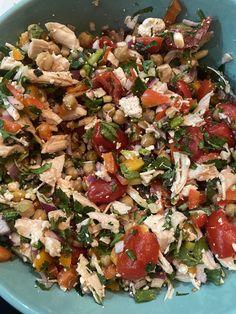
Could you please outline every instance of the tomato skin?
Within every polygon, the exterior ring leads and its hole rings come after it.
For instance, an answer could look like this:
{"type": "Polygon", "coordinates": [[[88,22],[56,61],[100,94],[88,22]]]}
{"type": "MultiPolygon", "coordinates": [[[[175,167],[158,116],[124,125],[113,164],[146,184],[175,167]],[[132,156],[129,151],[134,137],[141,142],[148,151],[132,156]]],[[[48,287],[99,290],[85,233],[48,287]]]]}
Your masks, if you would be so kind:
{"type": "Polygon", "coordinates": [[[192,98],[192,94],[188,85],[184,80],[181,80],[177,81],[177,85],[176,83],[178,93],[180,94],[186,98],[192,98]]]}
{"type": "Polygon", "coordinates": [[[191,216],[191,219],[194,225],[198,228],[202,228],[207,222],[208,221],[207,216],[205,213],[201,213],[199,214],[195,214],[191,216]]]}
{"type": "Polygon", "coordinates": [[[116,47],[116,43],[115,45],[114,42],[107,36],[103,36],[99,38],[99,47],[102,48],[105,46],[109,47],[114,48],[116,47]]]}
{"type": "Polygon", "coordinates": [[[124,90],[119,79],[116,77],[114,73],[110,71],[106,71],[94,77],[93,82],[93,88],[95,88],[102,87],[108,94],[112,96],[113,102],[116,104],[118,104],[120,99],[124,93],[124,90]]]}
{"type": "Polygon", "coordinates": [[[127,136],[121,129],[117,130],[117,135],[116,139],[114,143],[105,138],[104,137],[101,133],[101,124],[99,121],[95,126],[94,131],[92,137],[92,143],[95,149],[99,155],[109,152],[118,151],[124,149],[128,146],[128,138],[127,136]],[[121,144],[119,148],[117,148],[117,143],[121,144]]]}
{"type": "Polygon", "coordinates": [[[218,104],[217,107],[222,109],[224,114],[230,118],[233,122],[236,122],[236,103],[221,103],[223,104],[218,104]]]}
{"type": "Polygon", "coordinates": [[[121,198],[126,191],[127,190],[127,186],[126,185],[122,185],[119,180],[115,177],[113,176],[110,182],[100,179],[98,179],[91,183],[88,188],[88,192],[87,195],[90,201],[94,202],[96,204],[106,204],[121,198]]]}
{"type": "Polygon", "coordinates": [[[137,37],[136,40],[139,43],[144,44],[142,45],[146,46],[152,42],[156,42],[157,43],[156,45],[149,48],[147,50],[149,53],[154,54],[158,52],[161,48],[162,46],[163,38],[159,37],[144,36],[142,37],[137,37]]]}
{"type": "Polygon", "coordinates": [[[233,147],[235,144],[235,138],[233,133],[229,126],[224,122],[222,122],[214,125],[210,125],[206,126],[205,130],[209,135],[210,137],[213,136],[224,138],[227,142],[229,146],[229,147],[233,147]]]}
{"type": "Polygon", "coordinates": [[[197,90],[196,95],[198,101],[199,101],[207,94],[214,90],[214,85],[211,80],[203,80],[201,83],[201,85],[199,89],[197,90]]]}
{"type": "Polygon", "coordinates": [[[236,243],[236,227],[229,222],[225,214],[222,210],[219,210],[214,212],[208,217],[208,221],[206,227],[206,233],[208,242],[213,253],[221,258],[231,257],[235,255],[234,249],[231,244],[236,243]]]}
{"type": "Polygon", "coordinates": [[[199,147],[201,141],[203,141],[203,135],[199,128],[197,127],[187,127],[187,132],[186,132],[188,136],[188,146],[190,151],[192,155],[190,156],[191,160],[196,161],[203,153],[203,152],[199,147]]]}
{"type": "Polygon", "coordinates": [[[117,265],[117,271],[123,278],[131,281],[140,279],[146,276],[147,273],[145,268],[148,263],[157,264],[159,252],[159,244],[155,234],[151,232],[147,231],[141,226],[136,226],[128,230],[124,238],[124,251],[118,254],[117,265]],[[128,249],[135,255],[135,260],[130,259],[130,258],[127,254],[128,249]]]}

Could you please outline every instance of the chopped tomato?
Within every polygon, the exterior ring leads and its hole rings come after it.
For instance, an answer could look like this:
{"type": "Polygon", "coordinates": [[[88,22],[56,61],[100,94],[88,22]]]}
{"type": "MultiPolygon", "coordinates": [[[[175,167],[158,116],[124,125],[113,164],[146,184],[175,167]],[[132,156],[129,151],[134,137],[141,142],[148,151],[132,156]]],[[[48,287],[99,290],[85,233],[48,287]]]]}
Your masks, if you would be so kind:
{"type": "Polygon", "coordinates": [[[189,209],[193,209],[199,206],[200,204],[200,194],[201,196],[200,192],[194,189],[192,189],[189,191],[188,200],[188,207],[189,209]]]}
{"type": "Polygon", "coordinates": [[[116,267],[114,264],[109,264],[111,265],[106,266],[104,270],[104,275],[106,279],[112,279],[116,276],[117,272],[116,267]]]}
{"type": "Polygon", "coordinates": [[[107,36],[103,36],[99,38],[99,47],[102,48],[105,46],[108,47],[115,48],[116,46],[116,44],[110,39],[111,38],[107,36]]]}
{"type": "Polygon", "coordinates": [[[128,230],[124,238],[124,248],[123,252],[118,254],[117,265],[117,270],[121,277],[125,279],[133,281],[143,278],[147,275],[146,266],[150,264],[150,263],[156,265],[158,261],[159,249],[159,244],[155,234],[146,230],[147,229],[140,226],[135,226],[128,230]]]}
{"type": "Polygon", "coordinates": [[[170,25],[174,24],[178,15],[181,13],[182,9],[180,2],[177,0],[173,0],[168,9],[164,17],[164,21],[167,26],[170,25]]]}
{"type": "Polygon", "coordinates": [[[19,123],[5,119],[3,120],[4,124],[4,130],[8,132],[15,133],[16,133],[21,129],[21,125],[19,123]]]}
{"type": "Polygon", "coordinates": [[[191,219],[194,225],[198,228],[202,228],[206,224],[208,219],[207,220],[207,215],[204,213],[195,213],[197,214],[193,214],[191,217],[191,219]]]}
{"type": "Polygon", "coordinates": [[[223,113],[231,120],[234,122],[236,122],[236,103],[223,103],[216,106],[221,109],[222,109],[223,113]]]}
{"type": "Polygon", "coordinates": [[[200,101],[203,97],[209,93],[214,90],[215,87],[211,80],[203,80],[201,83],[200,88],[197,90],[196,95],[198,101],[200,101]]]}
{"type": "Polygon", "coordinates": [[[236,190],[228,189],[226,192],[226,200],[229,201],[236,201],[236,190]]]}
{"type": "Polygon", "coordinates": [[[169,97],[161,93],[155,91],[151,89],[147,89],[143,94],[141,97],[141,101],[144,107],[147,108],[154,107],[159,105],[168,104],[169,102],[169,97]]]}
{"type": "Polygon", "coordinates": [[[101,179],[97,179],[89,185],[88,190],[88,194],[87,194],[89,199],[96,204],[103,204],[112,202],[122,197],[125,192],[126,192],[127,188],[127,186],[121,184],[119,180],[115,177],[111,177],[111,181],[106,181],[101,179]]]}
{"type": "Polygon", "coordinates": [[[86,256],[87,252],[88,251],[84,248],[80,247],[74,247],[72,248],[71,263],[73,265],[77,265],[79,257],[81,254],[86,256]]]}
{"type": "Polygon", "coordinates": [[[208,221],[206,227],[206,231],[207,239],[211,249],[214,254],[218,255],[219,258],[225,258],[234,256],[235,254],[232,244],[236,243],[236,227],[229,222],[225,214],[222,210],[219,210],[214,212],[208,217],[208,221]]]}
{"type": "Polygon", "coordinates": [[[161,106],[163,107],[162,110],[157,112],[156,115],[155,120],[158,121],[165,117],[166,109],[167,111],[167,106],[163,106],[165,105],[161,106]]]}
{"type": "Polygon", "coordinates": [[[233,132],[227,124],[228,123],[222,122],[214,125],[212,125],[214,124],[206,126],[205,130],[209,135],[211,137],[219,137],[225,139],[230,147],[234,147],[235,143],[235,138],[233,132]]]}
{"type": "Polygon", "coordinates": [[[112,152],[110,152],[102,154],[102,156],[104,160],[104,164],[106,169],[109,173],[114,174],[117,172],[118,168],[118,166],[116,162],[112,152]]]}
{"type": "Polygon", "coordinates": [[[100,63],[102,65],[106,65],[106,64],[108,57],[110,51],[111,53],[112,48],[111,47],[107,47],[103,57],[100,63]]]}
{"type": "Polygon", "coordinates": [[[197,127],[187,127],[186,131],[187,135],[186,141],[185,143],[185,139],[180,143],[183,145],[187,145],[191,153],[191,157],[190,155],[191,160],[196,161],[203,153],[203,152],[199,147],[200,144],[203,139],[203,135],[199,128],[197,127]]]}
{"type": "Polygon", "coordinates": [[[69,268],[71,269],[66,270],[63,268],[59,273],[57,277],[58,282],[59,286],[65,289],[70,290],[73,288],[76,283],[78,279],[78,275],[74,267],[69,268]]]}
{"type": "Polygon", "coordinates": [[[197,159],[196,162],[199,163],[205,163],[211,160],[214,160],[221,159],[221,157],[219,153],[217,152],[210,152],[212,153],[204,154],[197,159]]]}
{"type": "Polygon", "coordinates": [[[153,44],[154,45],[147,49],[147,50],[149,53],[154,54],[158,52],[161,49],[162,45],[163,39],[162,37],[158,37],[154,36],[155,37],[148,36],[144,36],[142,37],[137,37],[136,40],[139,43],[143,44],[145,47],[150,44],[153,43],[153,44]]]}
{"type": "Polygon", "coordinates": [[[120,81],[115,75],[114,73],[110,71],[106,71],[94,77],[93,82],[93,87],[95,88],[102,87],[112,98],[114,103],[118,104],[120,99],[124,93],[124,91],[120,81]]]}
{"type": "Polygon", "coordinates": [[[183,80],[178,80],[176,85],[178,93],[182,95],[183,97],[187,98],[191,98],[192,96],[191,90],[190,89],[187,83],[183,80]]]}
{"type": "Polygon", "coordinates": [[[101,132],[101,123],[98,122],[95,126],[94,131],[92,137],[92,143],[94,147],[98,154],[106,153],[107,152],[118,151],[122,149],[125,149],[128,145],[128,138],[126,134],[120,129],[117,130],[116,139],[116,140],[112,142],[104,137],[101,132]],[[117,143],[121,143],[118,146],[117,143]]]}

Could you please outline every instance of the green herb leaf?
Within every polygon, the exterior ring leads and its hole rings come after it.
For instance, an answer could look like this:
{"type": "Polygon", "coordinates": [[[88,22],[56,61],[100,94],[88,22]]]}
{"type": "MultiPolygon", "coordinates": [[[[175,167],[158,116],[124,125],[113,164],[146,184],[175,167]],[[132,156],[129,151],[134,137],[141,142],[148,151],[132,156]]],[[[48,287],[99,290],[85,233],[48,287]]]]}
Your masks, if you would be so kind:
{"type": "Polygon", "coordinates": [[[212,200],[213,197],[217,194],[218,194],[217,182],[220,180],[218,178],[214,178],[214,179],[207,181],[206,188],[206,194],[208,199],[211,200],[212,200]]]}
{"type": "Polygon", "coordinates": [[[146,84],[142,81],[140,77],[138,76],[135,81],[134,86],[133,85],[132,90],[133,94],[139,97],[143,95],[143,94],[147,88],[146,84]]]}
{"type": "Polygon", "coordinates": [[[123,70],[125,73],[130,74],[130,70],[133,69],[137,70],[135,71],[138,72],[138,70],[137,65],[135,61],[129,61],[125,63],[122,63],[120,66],[123,70]]]}
{"type": "Polygon", "coordinates": [[[35,280],[35,285],[41,289],[41,290],[46,291],[50,290],[52,286],[53,285],[49,285],[43,284],[44,283],[37,281],[39,280],[35,280]]]}
{"type": "Polygon", "coordinates": [[[122,233],[117,233],[119,234],[115,234],[114,238],[110,244],[110,247],[112,247],[123,238],[124,234],[122,233]]]}
{"type": "Polygon", "coordinates": [[[60,188],[56,190],[55,195],[59,200],[59,208],[63,210],[68,213],[71,213],[70,202],[70,198],[65,194],[67,193],[63,192],[60,188]]]}
{"type": "Polygon", "coordinates": [[[4,56],[8,56],[10,51],[11,51],[10,48],[9,48],[5,46],[0,46],[0,51],[4,56]]]}
{"type": "Polygon", "coordinates": [[[95,99],[91,99],[85,95],[84,94],[83,99],[85,105],[88,109],[90,114],[98,112],[100,110],[103,103],[103,101],[100,97],[100,99],[93,98],[95,99]]]}
{"type": "Polygon", "coordinates": [[[198,8],[197,13],[197,14],[199,17],[201,21],[205,19],[206,19],[206,17],[202,9],[198,8]]]}
{"type": "Polygon", "coordinates": [[[38,24],[33,24],[29,27],[28,31],[30,40],[31,39],[33,38],[37,39],[41,39],[43,36],[45,32],[44,31],[38,24]]]}
{"type": "Polygon", "coordinates": [[[148,73],[149,69],[154,68],[155,68],[155,62],[154,64],[153,60],[144,60],[142,65],[143,67],[144,72],[147,73],[148,73]]]}
{"type": "Polygon", "coordinates": [[[169,187],[173,185],[171,184],[173,184],[176,173],[176,171],[174,168],[173,170],[171,169],[169,170],[167,170],[162,176],[163,184],[165,187],[169,187]]]}
{"type": "Polygon", "coordinates": [[[29,109],[32,113],[36,115],[40,115],[42,112],[42,110],[34,106],[30,106],[32,107],[29,107],[29,109]]]}
{"type": "Polygon", "coordinates": [[[185,296],[190,294],[188,293],[181,293],[177,291],[176,294],[176,296],[185,296]]]}
{"type": "Polygon", "coordinates": [[[145,269],[147,273],[151,272],[155,270],[156,265],[150,262],[151,263],[146,264],[145,269]]]}
{"type": "Polygon", "coordinates": [[[207,280],[213,283],[217,286],[219,286],[223,284],[222,275],[222,269],[215,269],[209,270],[211,269],[205,269],[204,272],[205,272],[207,276],[207,280]]]}
{"type": "Polygon", "coordinates": [[[78,69],[82,67],[86,62],[87,59],[85,54],[83,52],[76,50],[78,51],[72,51],[72,52],[68,58],[68,60],[70,63],[70,68],[73,69],[78,69]]]}
{"type": "Polygon", "coordinates": [[[227,161],[225,160],[220,159],[216,159],[214,160],[210,160],[206,163],[209,164],[214,164],[217,169],[218,170],[220,171],[221,170],[227,165],[227,161]]]}
{"type": "Polygon", "coordinates": [[[15,210],[11,209],[7,210],[2,211],[2,215],[4,220],[8,222],[14,221],[20,217],[19,213],[15,210]]]}
{"type": "Polygon", "coordinates": [[[135,301],[135,302],[139,303],[152,301],[152,300],[156,299],[157,295],[159,291],[159,289],[151,289],[147,290],[136,290],[134,297],[135,301]]]}
{"type": "Polygon", "coordinates": [[[131,250],[126,250],[126,253],[130,260],[135,261],[136,259],[136,257],[133,251],[131,250]]]}
{"type": "Polygon", "coordinates": [[[172,165],[169,159],[165,157],[157,157],[155,160],[150,163],[149,162],[145,168],[147,170],[154,170],[152,169],[159,170],[171,170],[172,165]]]}
{"type": "Polygon", "coordinates": [[[4,130],[4,121],[0,119],[0,134],[2,135],[3,139],[6,139],[14,135],[15,135],[15,134],[4,130]]]}
{"type": "Polygon", "coordinates": [[[82,225],[77,237],[78,241],[85,245],[89,244],[93,241],[92,237],[89,232],[88,230],[88,226],[86,225],[82,225]]]}
{"type": "Polygon", "coordinates": [[[30,172],[34,174],[41,174],[50,169],[52,165],[52,163],[45,163],[44,165],[36,169],[30,169],[30,172]]]}
{"type": "Polygon", "coordinates": [[[119,128],[120,127],[116,124],[111,122],[109,123],[102,121],[101,124],[101,134],[108,140],[112,142],[115,142],[117,138],[117,132],[119,128]]]}
{"type": "Polygon", "coordinates": [[[144,8],[137,11],[131,16],[134,17],[138,15],[145,14],[143,13],[148,13],[153,11],[153,7],[151,6],[144,8]]]}
{"type": "Polygon", "coordinates": [[[209,136],[209,134],[208,133],[204,133],[204,138],[208,145],[210,145],[210,148],[215,149],[222,149],[222,148],[227,141],[226,139],[216,136],[209,136]]]}

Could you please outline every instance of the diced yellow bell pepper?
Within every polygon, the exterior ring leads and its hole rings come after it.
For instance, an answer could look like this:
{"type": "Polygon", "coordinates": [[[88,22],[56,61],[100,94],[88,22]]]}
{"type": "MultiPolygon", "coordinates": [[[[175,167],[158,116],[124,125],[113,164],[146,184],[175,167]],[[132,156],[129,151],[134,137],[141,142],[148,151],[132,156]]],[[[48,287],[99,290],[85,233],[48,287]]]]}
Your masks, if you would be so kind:
{"type": "Polygon", "coordinates": [[[29,36],[27,30],[26,32],[22,33],[19,38],[19,46],[21,47],[25,45],[29,42],[29,36]]]}
{"type": "Polygon", "coordinates": [[[66,268],[70,268],[71,264],[71,260],[72,258],[71,254],[67,255],[61,255],[59,259],[59,261],[60,265],[61,265],[66,268]]]}
{"type": "Polygon", "coordinates": [[[12,55],[13,57],[16,61],[20,61],[24,59],[24,55],[20,52],[20,50],[14,47],[12,51],[12,55]]]}
{"type": "Polygon", "coordinates": [[[53,258],[46,252],[44,251],[46,250],[41,250],[37,255],[33,262],[33,265],[38,272],[40,272],[44,266],[45,262],[46,263],[49,265],[53,263],[53,258]]]}
{"type": "Polygon", "coordinates": [[[196,266],[190,266],[192,267],[188,267],[188,272],[194,275],[196,274],[196,266]]]}
{"type": "Polygon", "coordinates": [[[140,185],[142,182],[140,178],[135,178],[137,179],[128,180],[128,184],[133,186],[136,185],[140,185]]]}
{"type": "Polygon", "coordinates": [[[114,282],[110,283],[110,284],[106,286],[106,288],[111,290],[114,291],[119,291],[120,289],[119,284],[117,282],[114,282]]]}
{"type": "Polygon", "coordinates": [[[144,161],[140,158],[135,157],[135,158],[125,160],[122,164],[124,164],[129,171],[136,171],[140,169],[144,164],[144,161]]]}
{"type": "Polygon", "coordinates": [[[111,256],[111,260],[116,266],[117,264],[117,254],[115,252],[114,247],[111,252],[110,258],[111,256]]]}

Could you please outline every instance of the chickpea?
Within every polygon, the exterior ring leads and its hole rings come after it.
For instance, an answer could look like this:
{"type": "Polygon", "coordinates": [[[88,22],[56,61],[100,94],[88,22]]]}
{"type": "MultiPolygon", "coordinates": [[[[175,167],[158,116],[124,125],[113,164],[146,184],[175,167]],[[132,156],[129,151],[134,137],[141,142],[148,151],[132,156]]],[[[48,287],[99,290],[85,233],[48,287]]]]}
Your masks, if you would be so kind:
{"type": "Polygon", "coordinates": [[[78,149],[81,154],[84,154],[86,150],[86,145],[82,142],[79,147],[78,149]]]}
{"type": "Polygon", "coordinates": [[[95,169],[95,163],[92,161],[86,161],[88,162],[84,162],[83,167],[83,168],[85,175],[88,175],[93,173],[95,169]]]}
{"type": "Polygon", "coordinates": [[[38,54],[36,59],[36,63],[39,68],[46,71],[49,71],[53,65],[54,61],[53,56],[48,52],[42,52],[38,54]]]}
{"type": "Polygon", "coordinates": [[[72,167],[67,168],[65,172],[67,174],[65,175],[71,176],[72,179],[76,179],[78,176],[78,172],[74,166],[70,166],[72,167]]]}
{"type": "Polygon", "coordinates": [[[236,215],[236,204],[232,203],[228,204],[227,203],[225,210],[227,215],[231,217],[235,217],[236,215]]]}
{"type": "Polygon", "coordinates": [[[74,165],[72,160],[71,159],[67,159],[65,162],[64,166],[65,168],[66,169],[73,166],[74,165]]]}
{"type": "Polygon", "coordinates": [[[64,46],[61,48],[61,55],[64,57],[68,57],[70,53],[70,49],[64,46]]]}
{"type": "Polygon", "coordinates": [[[126,119],[123,111],[119,109],[117,110],[116,110],[114,115],[113,117],[113,121],[118,124],[121,125],[125,123],[126,119]]]}
{"type": "Polygon", "coordinates": [[[106,96],[103,96],[103,102],[106,103],[111,103],[112,99],[112,96],[108,95],[104,95],[106,96]]]}
{"type": "Polygon", "coordinates": [[[126,195],[122,197],[120,201],[126,205],[129,206],[133,207],[134,203],[132,198],[130,196],[126,195]]]}
{"type": "Polygon", "coordinates": [[[22,217],[30,218],[31,217],[34,215],[35,211],[33,202],[30,200],[23,200],[21,201],[17,204],[16,209],[22,217]]]}
{"type": "Polygon", "coordinates": [[[155,114],[154,110],[147,109],[143,114],[142,118],[143,120],[149,122],[147,123],[151,123],[153,122],[155,118],[155,114]]]}
{"type": "Polygon", "coordinates": [[[79,178],[78,179],[73,181],[73,188],[74,190],[79,192],[80,191],[82,190],[82,180],[83,179],[79,178]]]}
{"type": "Polygon", "coordinates": [[[76,108],[78,104],[77,100],[76,100],[75,96],[68,94],[66,94],[63,98],[63,103],[64,107],[68,110],[72,110],[76,108]]]}
{"type": "Polygon", "coordinates": [[[25,192],[21,190],[17,190],[12,193],[14,197],[13,200],[15,202],[19,202],[24,199],[25,195],[25,192]]]}
{"type": "Polygon", "coordinates": [[[95,161],[97,159],[97,155],[95,151],[91,150],[87,152],[86,155],[86,160],[91,161],[95,161]]]}
{"type": "Polygon", "coordinates": [[[114,54],[117,59],[121,62],[125,62],[125,61],[129,60],[130,56],[129,54],[129,50],[127,46],[123,46],[125,47],[118,47],[114,50],[114,54]]]}
{"type": "Polygon", "coordinates": [[[46,212],[42,209],[36,209],[36,210],[33,216],[33,219],[47,220],[47,216],[46,212]]]}
{"type": "Polygon", "coordinates": [[[155,137],[151,134],[144,134],[142,137],[141,141],[141,145],[144,147],[148,147],[152,145],[155,145],[156,141],[155,137]]]}
{"type": "Polygon", "coordinates": [[[91,48],[93,43],[93,37],[90,33],[86,32],[81,32],[79,36],[80,45],[84,48],[91,48]]]}
{"type": "Polygon", "coordinates": [[[162,65],[163,63],[163,58],[161,54],[154,54],[150,56],[151,60],[153,60],[154,63],[158,66],[162,65]]]}
{"type": "Polygon", "coordinates": [[[103,113],[106,117],[107,113],[110,117],[113,117],[115,113],[115,109],[114,104],[110,103],[107,103],[102,107],[103,113]]]}

